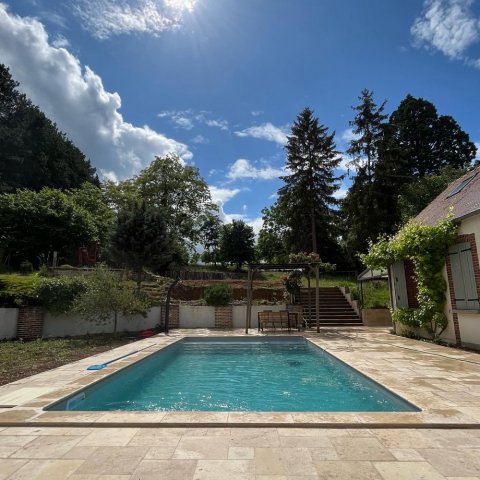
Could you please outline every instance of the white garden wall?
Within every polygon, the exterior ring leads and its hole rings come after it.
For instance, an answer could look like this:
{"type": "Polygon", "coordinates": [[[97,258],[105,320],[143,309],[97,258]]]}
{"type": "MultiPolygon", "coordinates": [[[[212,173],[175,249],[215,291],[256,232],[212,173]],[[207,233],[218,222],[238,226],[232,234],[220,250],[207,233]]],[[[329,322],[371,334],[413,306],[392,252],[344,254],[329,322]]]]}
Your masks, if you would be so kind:
{"type": "MultiPolygon", "coordinates": [[[[286,310],[286,305],[285,304],[281,305],[252,305],[251,322],[251,328],[258,328],[258,312],[266,310],[277,311],[286,310]]],[[[245,328],[246,324],[246,305],[235,305],[232,312],[233,318],[233,328],[245,328]]]]}
{"type": "MultiPolygon", "coordinates": [[[[56,316],[46,312],[44,317],[43,338],[61,337],[113,332],[113,318],[105,322],[88,321],[76,315],[62,315],[56,316]]],[[[215,307],[209,306],[194,306],[181,304],[179,308],[180,328],[186,329],[203,328],[215,328],[215,307]]],[[[159,325],[161,314],[161,307],[153,307],[145,318],[139,315],[131,317],[119,317],[117,329],[119,333],[127,331],[140,331],[153,328],[159,325]]],[[[16,338],[17,328],[18,308],[0,308],[0,339],[16,338]]],[[[258,328],[258,312],[266,310],[276,311],[285,310],[287,305],[252,305],[251,328],[258,328]]],[[[232,309],[233,321],[233,328],[245,329],[246,315],[246,305],[234,305],[232,309]]]]}
{"type": "MultiPolygon", "coordinates": [[[[43,337],[53,337],[76,336],[88,334],[103,333],[113,333],[113,318],[106,322],[100,322],[88,321],[78,316],[70,315],[66,315],[54,316],[50,313],[46,313],[44,318],[43,337]]],[[[131,317],[126,317],[120,316],[118,320],[117,332],[132,331],[139,331],[152,328],[156,326],[160,323],[160,307],[153,307],[145,318],[139,315],[131,317]]]]}
{"type": "Polygon", "coordinates": [[[8,339],[16,337],[17,324],[18,310],[17,308],[0,308],[0,339],[8,339]]]}
{"type": "Polygon", "coordinates": [[[215,307],[211,306],[194,306],[179,304],[179,324],[180,328],[190,329],[191,328],[215,328],[215,307]]]}

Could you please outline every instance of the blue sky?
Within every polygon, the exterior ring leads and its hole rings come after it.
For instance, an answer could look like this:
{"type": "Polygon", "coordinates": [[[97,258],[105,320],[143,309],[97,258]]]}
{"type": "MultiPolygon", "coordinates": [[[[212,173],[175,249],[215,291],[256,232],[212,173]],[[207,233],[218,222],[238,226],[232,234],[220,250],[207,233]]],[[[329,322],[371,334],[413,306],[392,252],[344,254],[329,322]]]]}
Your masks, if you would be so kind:
{"type": "MultiPolygon", "coordinates": [[[[273,204],[285,161],[283,145],[291,124],[303,107],[310,106],[323,124],[336,132],[338,150],[347,149],[352,108],[363,88],[373,89],[378,103],[386,99],[389,114],[408,93],[431,100],[442,114],[452,115],[476,142],[480,145],[480,0],[364,0],[43,0],[0,0],[0,60],[8,65],[24,90],[90,158],[103,178],[122,179],[132,175],[158,155],[173,151],[198,168],[209,185],[226,221],[242,217],[259,231],[262,207],[273,204]]],[[[338,195],[343,196],[351,181],[346,178],[338,195]]]]}

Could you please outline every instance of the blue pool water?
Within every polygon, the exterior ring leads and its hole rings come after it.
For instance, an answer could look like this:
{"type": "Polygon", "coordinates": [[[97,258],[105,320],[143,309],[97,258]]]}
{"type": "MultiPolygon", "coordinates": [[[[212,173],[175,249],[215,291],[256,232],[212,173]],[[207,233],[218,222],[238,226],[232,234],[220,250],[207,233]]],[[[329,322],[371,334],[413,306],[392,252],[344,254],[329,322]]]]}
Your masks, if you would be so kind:
{"type": "Polygon", "coordinates": [[[309,342],[302,337],[248,338],[186,338],[114,375],[49,408],[53,410],[109,411],[114,410],[145,411],[267,411],[312,412],[316,411],[333,412],[397,412],[418,411],[417,408],[309,342]]]}

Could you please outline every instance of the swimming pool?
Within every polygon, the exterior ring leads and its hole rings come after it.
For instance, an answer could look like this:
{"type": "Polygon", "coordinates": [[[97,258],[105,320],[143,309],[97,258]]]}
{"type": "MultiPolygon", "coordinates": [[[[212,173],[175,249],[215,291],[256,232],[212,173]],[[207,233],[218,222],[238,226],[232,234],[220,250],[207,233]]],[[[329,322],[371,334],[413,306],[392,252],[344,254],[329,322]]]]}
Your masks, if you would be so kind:
{"type": "Polygon", "coordinates": [[[201,338],[187,337],[115,374],[48,408],[48,410],[100,411],[124,410],[129,411],[231,411],[322,412],[411,412],[419,409],[300,336],[286,337],[215,337],[201,338]]]}

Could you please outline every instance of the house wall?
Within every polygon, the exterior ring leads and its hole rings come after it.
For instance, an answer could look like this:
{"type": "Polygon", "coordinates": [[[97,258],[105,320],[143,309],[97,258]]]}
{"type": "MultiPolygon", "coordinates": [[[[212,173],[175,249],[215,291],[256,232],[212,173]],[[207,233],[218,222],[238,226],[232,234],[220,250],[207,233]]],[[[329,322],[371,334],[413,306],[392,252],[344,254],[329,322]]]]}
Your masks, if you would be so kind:
{"type": "MultiPolygon", "coordinates": [[[[456,339],[457,343],[470,347],[480,349],[480,313],[473,311],[464,311],[456,310],[452,304],[453,297],[451,294],[452,286],[452,281],[448,277],[447,267],[444,270],[444,277],[448,282],[448,286],[447,303],[445,312],[449,320],[449,326],[456,327],[456,339]]],[[[480,251],[480,214],[476,214],[463,220],[459,226],[458,237],[458,243],[462,243],[466,240],[472,242],[472,253],[478,294],[480,298],[480,270],[478,254],[480,251]]]]}
{"type": "MultiPolygon", "coordinates": [[[[446,303],[444,312],[448,319],[448,326],[439,338],[451,344],[457,344],[477,349],[480,349],[480,313],[473,311],[457,311],[452,304],[453,295],[451,295],[453,284],[447,268],[448,258],[443,270],[443,276],[448,285],[446,295],[446,303]]],[[[475,247],[476,252],[472,252],[477,284],[477,290],[480,297],[480,268],[478,268],[478,252],[480,252],[480,213],[465,219],[460,223],[457,242],[462,243],[468,239],[470,242],[473,234],[475,247]],[[475,266],[475,256],[477,260],[476,269],[475,266]]],[[[400,333],[408,329],[398,324],[396,330],[400,333]]],[[[427,333],[417,329],[416,334],[427,337],[427,333]]],[[[408,275],[409,269],[407,266],[406,273],[407,290],[409,288],[408,281],[408,275]]],[[[392,295],[396,298],[395,287],[392,281],[392,295]]],[[[411,290],[414,287],[410,285],[411,290]]]]}

